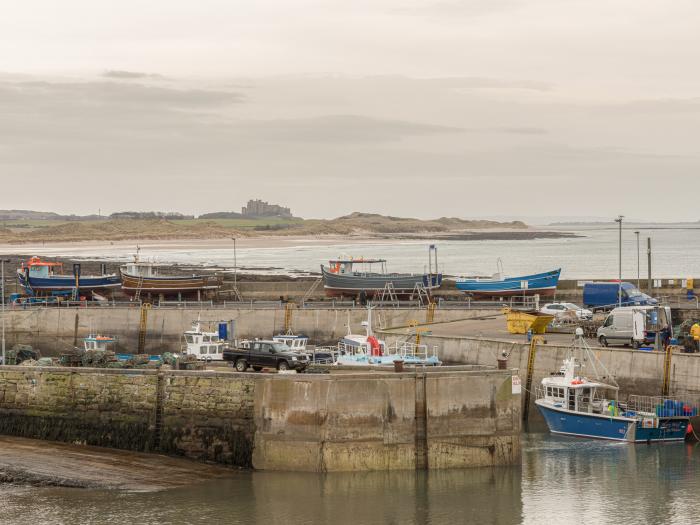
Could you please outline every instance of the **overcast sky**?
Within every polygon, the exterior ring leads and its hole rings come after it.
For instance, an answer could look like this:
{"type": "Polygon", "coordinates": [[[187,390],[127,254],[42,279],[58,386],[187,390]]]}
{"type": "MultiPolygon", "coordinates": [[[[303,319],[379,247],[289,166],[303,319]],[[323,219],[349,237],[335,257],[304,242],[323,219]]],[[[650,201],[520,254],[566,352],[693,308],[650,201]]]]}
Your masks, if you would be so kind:
{"type": "Polygon", "coordinates": [[[354,210],[416,216],[627,216],[668,220],[700,220],[700,3],[696,0],[485,0],[138,0],[35,0],[28,2],[0,1],[0,141],[1,207],[84,213],[130,209],[201,212],[237,209],[253,196],[291,206],[294,213],[306,217],[334,217],[354,210]]]}

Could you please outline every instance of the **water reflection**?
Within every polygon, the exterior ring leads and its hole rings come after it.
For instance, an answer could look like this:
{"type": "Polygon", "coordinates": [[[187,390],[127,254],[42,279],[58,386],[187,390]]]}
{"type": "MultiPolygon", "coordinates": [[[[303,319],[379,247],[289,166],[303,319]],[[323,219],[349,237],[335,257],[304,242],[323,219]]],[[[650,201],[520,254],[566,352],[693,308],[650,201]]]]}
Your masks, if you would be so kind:
{"type": "Polygon", "coordinates": [[[605,524],[670,523],[676,524],[695,523],[700,511],[697,497],[700,487],[700,462],[696,445],[677,444],[631,445],[555,437],[545,433],[524,435],[523,467],[422,472],[340,473],[321,475],[302,473],[232,472],[230,478],[158,493],[132,493],[71,489],[0,486],[0,524],[32,523],[71,524],[102,523],[176,524],[195,523],[258,523],[288,525],[302,523],[367,524],[443,524],[469,523],[490,524],[588,523],[605,524]]]}

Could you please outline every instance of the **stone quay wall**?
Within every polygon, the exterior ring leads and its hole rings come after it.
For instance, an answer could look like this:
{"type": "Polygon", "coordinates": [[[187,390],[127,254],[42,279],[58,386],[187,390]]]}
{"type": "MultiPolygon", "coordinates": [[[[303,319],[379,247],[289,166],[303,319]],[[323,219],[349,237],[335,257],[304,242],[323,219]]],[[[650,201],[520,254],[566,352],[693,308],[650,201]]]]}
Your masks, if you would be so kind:
{"type": "Polygon", "coordinates": [[[520,456],[520,395],[511,393],[511,371],[464,367],[418,372],[367,371],[324,374],[266,374],[196,371],[115,370],[47,367],[0,366],[0,433],[140,451],[160,452],[237,466],[268,470],[298,470],[315,472],[466,467],[517,463],[520,456]]]}

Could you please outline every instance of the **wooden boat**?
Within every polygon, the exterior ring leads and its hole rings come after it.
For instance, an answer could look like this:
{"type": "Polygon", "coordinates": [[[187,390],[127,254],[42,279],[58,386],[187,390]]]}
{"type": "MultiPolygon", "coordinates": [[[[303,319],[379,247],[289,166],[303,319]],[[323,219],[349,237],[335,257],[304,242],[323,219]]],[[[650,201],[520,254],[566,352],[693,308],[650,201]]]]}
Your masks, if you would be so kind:
{"type": "Polygon", "coordinates": [[[557,269],[547,272],[522,276],[501,278],[498,274],[492,278],[482,279],[458,279],[455,284],[458,289],[475,296],[492,297],[533,295],[548,296],[554,296],[562,269],[557,269]]]}
{"type": "Polygon", "coordinates": [[[151,262],[141,261],[137,252],[133,261],[121,267],[122,289],[126,294],[134,297],[151,296],[161,296],[196,297],[201,300],[203,292],[217,291],[223,281],[220,276],[195,275],[188,276],[174,275],[161,275],[157,265],[151,262]]]}
{"type": "Polygon", "coordinates": [[[386,259],[344,258],[329,261],[329,267],[321,265],[321,271],[325,290],[327,295],[332,296],[358,297],[363,291],[367,297],[372,297],[386,291],[400,295],[411,294],[419,288],[429,291],[440,287],[442,282],[442,274],[437,271],[437,253],[435,247],[431,245],[429,255],[429,269],[427,273],[412,274],[408,273],[389,273],[386,269],[386,259]],[[434,268],[430,255],[435,252],[434,268]],[[379,266],[379,271],[372,271],[372,265],[379,266]]]}
{"type": "Polygon", "coordinates": [[[91,291],[118,288],[120,284],[119,276],[115,274],[91,275],[80,275],[80,265],[75,265],[73,274],[63,273],[63,263],[57,262],[44,261],[38,257],[32,257],[27,261],[22,263],[16,274],[20,284],[31,296],[41,292],[49,292],[68,291],[78,289],[80,293],[91,291]]]}

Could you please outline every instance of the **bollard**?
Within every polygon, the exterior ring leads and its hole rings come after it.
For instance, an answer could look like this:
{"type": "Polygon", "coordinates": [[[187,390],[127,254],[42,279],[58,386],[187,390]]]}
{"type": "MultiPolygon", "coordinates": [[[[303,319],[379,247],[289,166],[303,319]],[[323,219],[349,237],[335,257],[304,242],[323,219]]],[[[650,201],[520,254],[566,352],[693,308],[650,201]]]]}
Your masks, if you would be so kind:
{"type": "Polygon", "coordinates": [[[394,367],[394,371],[398,373],[403,372],[404,370],[404,361],[399,359],[393,361],[394,367]]]}

